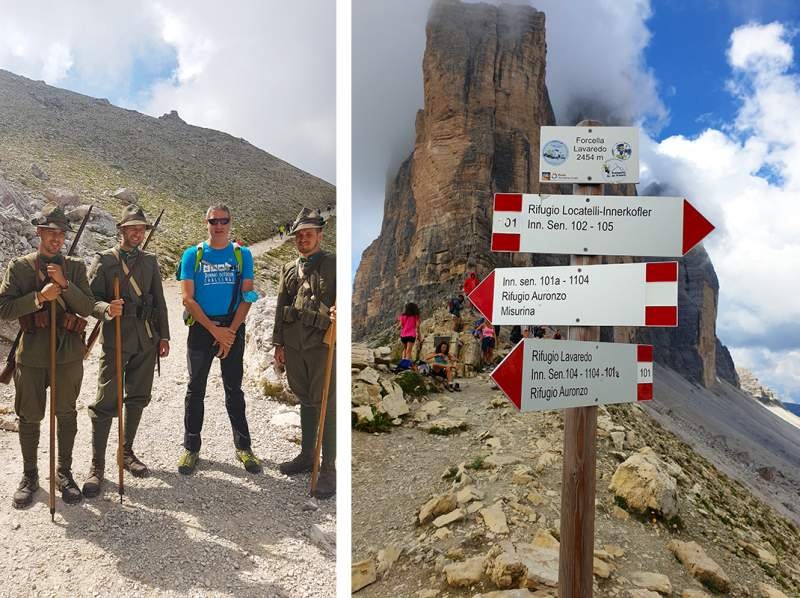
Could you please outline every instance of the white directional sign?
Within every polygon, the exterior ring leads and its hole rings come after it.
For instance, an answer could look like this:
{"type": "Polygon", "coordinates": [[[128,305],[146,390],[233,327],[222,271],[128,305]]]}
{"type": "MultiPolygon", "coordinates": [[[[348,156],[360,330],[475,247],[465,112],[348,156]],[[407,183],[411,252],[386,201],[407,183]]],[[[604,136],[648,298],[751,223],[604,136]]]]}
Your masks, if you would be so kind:
{"type": "Polygon", "coordinates": [[[584,127],[542,126],[540,137],[540,182],[573,183],[639,183],[638,127],[584,127]]]}
{"type": "Polygon", "coordinates": [[[537,411],[651,400],[653,396],[653,346],[646,345],[557,340],[523,339],[505,358],[490,376],[520,411],[537,411]]]}
{"type": "Polygon", "coordinates": [[[677,326],[678,262],[665,262],[547,267],[497,268],[468,295],[470,300],[480,312],[494,324],[511,325],[539,324],[593,326],[677,326]]]}
{"type": "Polygon", "coordinates": [[[715,228],[685,199],[676,197],[600,196],[568,195],[495,194],[494,205],[491,250],[496,251],[598,255],[623,255],[681,257],[715,228]]]}

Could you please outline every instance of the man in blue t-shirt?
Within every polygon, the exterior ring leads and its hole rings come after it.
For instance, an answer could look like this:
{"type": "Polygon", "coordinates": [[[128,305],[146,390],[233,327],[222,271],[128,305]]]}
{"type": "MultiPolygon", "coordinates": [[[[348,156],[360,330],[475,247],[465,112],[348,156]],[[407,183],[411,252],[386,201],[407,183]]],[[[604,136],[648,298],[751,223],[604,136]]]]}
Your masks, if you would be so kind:
{"type": "Polygon", "coordinates": [[[250,250],[230,241],[231,211],[226,205],[214,205],[206,211],[209,240],[185,250],[179,269],[186,323],[190,326],[187,344],[187,354],[189,381],[185,399],[184,438],[185,451],[179,461],[178,469],[181,474],[189,474],[194,471],[199,456],[204,410],[203,404],[209,371],[215,357],[219,357],[228,414],[232,427],[236,456],[250,473],[261,473],[261,464],[252,451],[245,409],[245,401],[242,389],[245,321],[251,302],[255,300],[253,259],[250,250]]]}

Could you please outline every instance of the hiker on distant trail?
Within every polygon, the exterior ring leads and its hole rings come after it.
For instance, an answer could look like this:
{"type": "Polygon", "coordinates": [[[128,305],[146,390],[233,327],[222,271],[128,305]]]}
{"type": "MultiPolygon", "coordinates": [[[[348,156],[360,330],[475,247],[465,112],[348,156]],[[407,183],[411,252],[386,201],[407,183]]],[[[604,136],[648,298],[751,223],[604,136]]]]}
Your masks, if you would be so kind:
{"type": "Polygon", "coordinates": [[[125,207],[117,227],[122,240],[118,246],[98,253],[90,271],[90,286],[95,298],[93,315],[102,322],[102,351],[99,363],[97,398],[88,408],[92,424],[92,460],[88,476],[83,487],[83,495],[88,498],[96,497],[100,493],[104,477],[105,456],[112,419],[117,416],[117,394],[115,356],[115,318],[121,318],[122,358],[124,381],[124,468],[136,477],[145,477],[149,472],[148,467],[133,453],[133,445],[144,408],[150,401],[157,357],[168,357],[170,337],[168,315],[159,266],[155,254],[140,250],[146,231],[152,228],[141,207],[132,204],[125,207]],[[121,299],[114,300],[114,279],[119,278],[121,299]]]}
{"type": "Polygon", "coordinates": [[[450,343],[446,340],[442,340],[437,344],[435,352],[428,355],[423,359],[430,364],[432,375],[444,378],[446,382],[445,388],[450,391],[460,391],[461,389],[458,383],[453,384],[454,372],[456,365],[456,360],[450,353],[450,343]]]}
{"type": "Polygon", "coordinates": [[[73,446],[77,430],[76,400],[80,391],[83,374],[84,345],[82,335],[86,325],[85,317],[91,314],[94,302],[83,259],[60,254],[65,241],[65,232],[71,230],[63,208],[49,204],[32,223],[37,226],[39,245],[37,251],[11,261],[0,286],[0,317],[4,320],[19,319],[22,336],[16,353],[15,386],[15,411],[19,419],[19,438],[23,462],[23,477],[12,499],[13,508],[24,508],[32,503],[34,494],[39,487],[37,455],[40,435],[40,424],[45,414],[50,371],[50,301],[57,301],[56,404],[58,465],[56,483],[66,504],[78,503],[83,498],[71,472],[73,446]]]}
{"type": "Polygon", "coordinates": [[[219,358],[227,412],[231,423],[236,457],[250,473],[261,473],[261,461],[253,454],[246,414],[245,396],[242,390],[245,320],[251,304],[259,298],[254,289],[253,259],[250,250],[230,241],[232,215],[228,207],[220,204],[209,207],[206,213],[208,240],[185,250],[182,257],[179,273],[185,309],[184,320],[188,326],[187,355],[189,381],[185,397],[184,438],[184,452],[179,461],[178,471],[186,476],[195,470],[199,456],[207,379],[215,357],[219,358]]]}
{"type": "Polygon", "coordinates": [[[485,365],[492,365],[494,357],[494,350],[496,343],[495,329],[489,321],[485,320],[481,327],[481,342],[482,360],[485,365]]]}
{"type": "Polygon", "coordinates": [[[285,230],[285,226],[284,225],[280,225],[278,231],[279,229],[279,233],[280,239],[283,239],[284,234],[285,230]]]}
{"type": "MultiPolygon", "coordinates": [[[[301,451],[294,459],[279,465],[279,470],[287,476],[312,471],[326,372],[328,348],[323,342],[325,334],[335,316],[336,288],[336,255],[322,250],[321,243],[325,221],[317,210],[302,209],[290,230],[300,257],[284,265],[281,272],[272,342],[275,347],[275,362],[285,366],[289,386],[300,402],[301,434],[301,451]]],[[[327,499],[336,493],[336,413],[335,366],[330,375],[325,422],[323,422],[322,461],[314,496],[327,499]]]]}
{"type": "Polygon", "coordinates": [[[467,275],[463,283],[463,290],[466,297],[473,291],[478,284],[479,280],[475,271],[470,271],[467,275]]]}
{"type": "Polygon", "coordinates": [[[522,326],[520,325],[511,326],[512,328],[510,335],[510,341],[512,345],[516,345],[523,337],[522,326]]]}
{"type": "Polygon", "coordinates": [[[463,322],[461,316],[461,311],[463,307],[464,299],[463,293],[450,298],[447,305],[448,311],[453,317],[453,331],[460,332],[463,328],[463,322]]]}
{"type": "Polygon", "coordinates": [[[556,329],[553,335],[553,339],[559,340],[563,338],[559,329],[556,329]]]}
{"type": "Polygon", "coordinates": [[[405,306],[403,313],[398,316],[397,319],[400,325],[400,339],[403,346],[403,354],[402,359],[411,361],[413,348],[415,343],[420,336],[420,311],[418,305],[412,302],[408,302],[405,306]]]}

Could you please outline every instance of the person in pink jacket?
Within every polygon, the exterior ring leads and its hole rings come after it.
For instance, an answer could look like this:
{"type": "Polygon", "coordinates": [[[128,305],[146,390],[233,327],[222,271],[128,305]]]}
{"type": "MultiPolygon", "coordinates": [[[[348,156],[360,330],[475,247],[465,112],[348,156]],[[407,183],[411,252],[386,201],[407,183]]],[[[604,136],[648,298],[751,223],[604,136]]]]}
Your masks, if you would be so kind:
{"type": "Polygon", "coordinates": [[[403,359],[412,360],[412,355],[413,347],[420,334],[419,330],[420,326],[420,312],[418,306],[414,303],[407,303],[403,312],[397,318],[400,324],[400,337],[403,348],[403,359]]]}

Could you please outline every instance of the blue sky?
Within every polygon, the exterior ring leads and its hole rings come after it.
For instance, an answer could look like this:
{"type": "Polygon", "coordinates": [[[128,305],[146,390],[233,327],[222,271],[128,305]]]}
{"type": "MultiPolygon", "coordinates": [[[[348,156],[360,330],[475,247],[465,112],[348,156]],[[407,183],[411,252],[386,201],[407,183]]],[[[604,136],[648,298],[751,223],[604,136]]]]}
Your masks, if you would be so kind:
{"type": "MultiPolygon", "coordinates": [[[[532,4],[547,15],[547,84],[559,124],[570,124],[571,105],[589,96],[597,107],[599,119],[641,127],[641,192],[651,183],[659,183],[690,199],[718,228],[705,242],[720,281],[717,332],[740,366],[747,367],[784,399],[800,402],[800,276],[792,274],[800,260],[800,83],[798,60],[800,53],[800,2],[793,0],[597,0],[590,2],[537,1],[532,4]]],[[[353,273],[363,251],[380,231],[385,182],[413,149],[414,114],[422,105],[421,61],[424,49],[424,27],[431,0],[408,0],[400,13],[390,1],[353,0],[353,273]]]]}

